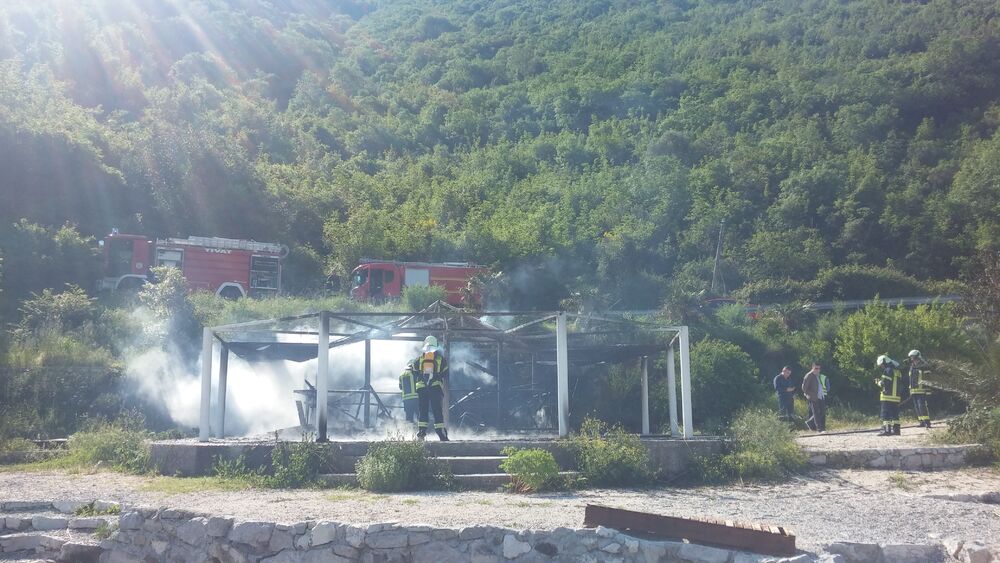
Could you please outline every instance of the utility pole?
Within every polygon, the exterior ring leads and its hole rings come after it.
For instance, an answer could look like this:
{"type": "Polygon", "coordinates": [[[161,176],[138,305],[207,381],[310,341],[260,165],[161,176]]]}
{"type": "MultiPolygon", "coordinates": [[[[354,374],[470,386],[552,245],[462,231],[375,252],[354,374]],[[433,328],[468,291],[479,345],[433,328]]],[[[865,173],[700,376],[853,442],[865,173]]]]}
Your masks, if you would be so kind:
{"type": "Polygon", "coordinates": [[[727,291],[723,274],[719,269],[721,257],[721,251],[723,239],[724,225],[724,219],[720,221],[720,225],[713,271],[713,275],[711,287],[711,291],[713,295],[725,295],[727,291]],[[721,286],[721,293],[716,293],[717,286],[721,286]]]}

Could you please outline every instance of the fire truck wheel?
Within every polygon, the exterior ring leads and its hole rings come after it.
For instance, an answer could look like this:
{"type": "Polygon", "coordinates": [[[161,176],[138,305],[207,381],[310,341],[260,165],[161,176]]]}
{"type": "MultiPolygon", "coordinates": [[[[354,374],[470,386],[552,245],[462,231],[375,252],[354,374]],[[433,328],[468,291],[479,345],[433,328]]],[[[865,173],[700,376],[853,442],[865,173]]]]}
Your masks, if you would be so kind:
{"type": "Polygon", "coordinates": [[[222,289],[219,294],[221,298],[232,300],[236,300],[242,298],[243,296],[240,290],[231,286],[229,286],[222,289]]]}

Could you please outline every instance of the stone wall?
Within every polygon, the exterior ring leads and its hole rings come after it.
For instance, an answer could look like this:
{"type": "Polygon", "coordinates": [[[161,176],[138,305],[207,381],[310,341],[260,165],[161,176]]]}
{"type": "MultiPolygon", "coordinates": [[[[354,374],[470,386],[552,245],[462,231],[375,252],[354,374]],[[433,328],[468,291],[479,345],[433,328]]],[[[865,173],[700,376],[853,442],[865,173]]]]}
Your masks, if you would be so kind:
{"type": "Polygon", "coordinates": [[[915,470],[934,470],[947,469],[965,466],[966,456],[980,446],[975,445],[887,448],[851,450],[828,450],[806,449],[810,465],[827,468],[859,468],[915,470]]]}
{"type": "Polygon", "coordinates": [[[585,529],[517,530],[487,526],[452,529],[415,525],[405,526],[393,524],[349,525],[326,521],[279,524],[264,522],[239,522],[229,518],[205,516],[170,509],[148,510],[138,509],[121,514],[118,533],[101,544],[104,551],[101,562],[120,563],[140,561],[177,561],[192,562],[216,560],[224,563],[253,562],[268,563],[345,562],[353,561],[426,563],[523,561],[642,562],[674,561],[730,563],[814,561],[805,555],[785,559],[673,541],[654,541],[635,538],[607,528],[585,529]]]}

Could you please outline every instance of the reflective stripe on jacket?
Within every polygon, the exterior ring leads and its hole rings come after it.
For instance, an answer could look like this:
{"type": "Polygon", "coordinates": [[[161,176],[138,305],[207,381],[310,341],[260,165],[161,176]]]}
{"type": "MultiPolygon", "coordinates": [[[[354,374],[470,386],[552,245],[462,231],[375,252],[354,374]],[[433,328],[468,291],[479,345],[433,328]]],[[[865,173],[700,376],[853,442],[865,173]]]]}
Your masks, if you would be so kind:
{"type": "Polygon", "coordinates": [[[887,402],[900,402],[900,376],[899,371],[892,366],[887,366],[883,371],[880,378],[877,382],[880,387],[880,401],[887,402]]]}

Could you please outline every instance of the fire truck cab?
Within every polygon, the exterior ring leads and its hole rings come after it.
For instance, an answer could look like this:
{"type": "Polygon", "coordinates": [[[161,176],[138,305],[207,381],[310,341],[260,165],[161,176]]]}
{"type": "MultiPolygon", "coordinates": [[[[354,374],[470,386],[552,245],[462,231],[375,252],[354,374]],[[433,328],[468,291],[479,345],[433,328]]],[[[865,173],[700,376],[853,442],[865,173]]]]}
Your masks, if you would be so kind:
{"type": "Polygon", "coordinates": [[[150,268],[161,266],[175,267],[181,270],[192,291],[209,291],[228,298],[269,296],[279,293],[281,288],[281,260],[287,253],[287,247],[278,244],[214,237],[173,238],[150,240],[140,235],[119,234],[115,232],[109,235],[102,241],[103,277],[98,283],[99,290],[135,290],[151,279],[150,268]]]}

